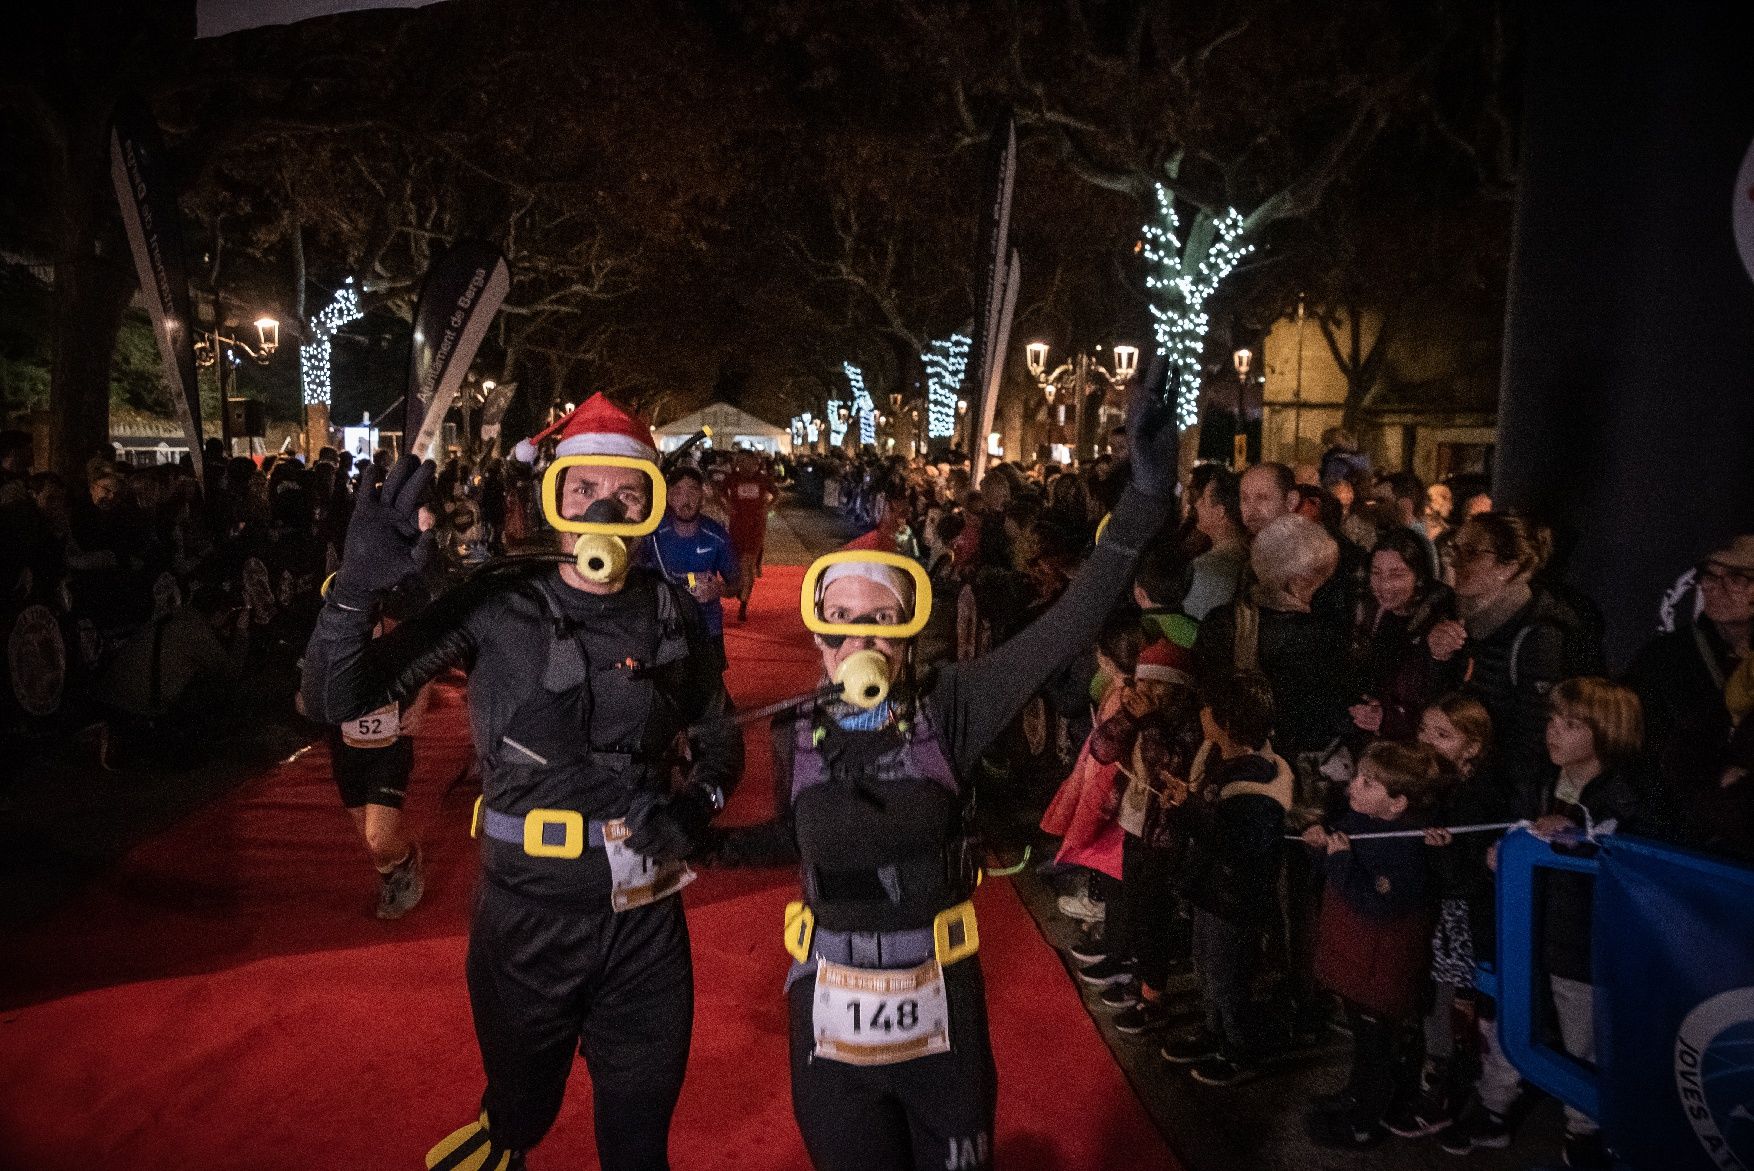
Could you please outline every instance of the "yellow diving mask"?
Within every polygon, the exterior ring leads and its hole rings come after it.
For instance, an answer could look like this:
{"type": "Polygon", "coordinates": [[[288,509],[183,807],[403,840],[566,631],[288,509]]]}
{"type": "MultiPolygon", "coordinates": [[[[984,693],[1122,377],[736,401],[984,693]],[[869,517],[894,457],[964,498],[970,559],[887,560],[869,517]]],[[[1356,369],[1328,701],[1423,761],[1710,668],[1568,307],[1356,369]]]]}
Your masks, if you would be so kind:
{"type": "MultiPolygon", "coordinates": [[[[804,625],[830,648],[839,648],[847,637],[900,640],[915,638],[930,619],[932,600],[930,580],[916,560],[897,554],[863,550],[844,550],[817,558],[805,575],[799,600],[804,625]]],[[[846,657],[836,670],[832,681],[842,687],[846,701],[869,709],[886,700],[892,683],[890,661],[881,652],[866,648],[846,657]]]]}
{"type": "MultiPolygon", "coordinates": [[[[626,576],[630,561],[628,539],[650,534],[659,526],[667,506],[667,485],[658,465],[648,460],[622,456],[586,454],[562,456],[549,465],[544,475],[541,496],[545,518],[556,531],[580,534],[573,551],[578,573],[588,581],[608,584],[626,576]],[[560,493],[568,470],[575,467],[630,470],[640,473],[649,483],[649,501],[644,520],[604,519],[568,519],[560,512],[560,493]]],[[[610,493],[593,502],[586,516],[594,512],[611,512],[618,518],[625,515],[625,509],[610,493]]]]}

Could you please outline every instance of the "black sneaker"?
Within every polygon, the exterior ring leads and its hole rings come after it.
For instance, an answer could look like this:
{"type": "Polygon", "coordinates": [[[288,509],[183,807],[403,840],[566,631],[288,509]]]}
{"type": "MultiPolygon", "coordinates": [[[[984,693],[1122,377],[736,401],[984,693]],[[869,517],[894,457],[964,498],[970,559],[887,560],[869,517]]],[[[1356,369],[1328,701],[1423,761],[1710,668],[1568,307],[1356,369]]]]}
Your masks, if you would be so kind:
{"type": "Polygon", "coordinates": [[[1449,1108],[1446,1095],[1438,1088],[1424,1090],[1413,1100],[1393,1109],[1384,1120],[1384,1127],[1391,1134],[1404,1138],[1419,1138],[1439,1133],[1454,1122],[1454,1111],[1449,1108]]]}
{"type": "Polygon", "coordinates": [[[1613,1161],[1599,1132],[1593,1131],[1586,1133],[1568,1132],[1565,1137],[1562,1155],[1562,1165],[1575,1171],[1612,1171],[1613,1161]]]}
{"type": "Polygon", "coordinates": [[[1218,1040],[1203,1028],[1191,1035],[1170,1039],[1159,1051],[1164,1060],[1173,1064],[1192,1065],[1216,1058],[1219,1050],[1218,1040]]]}
{"type": "Polygon", "coordinates": [[[1111,1023],[1117,1032],[1128,1035],[1137,1035],[1166,1025],[1172,1017],[1162,998],[1154,1001],[1140,999],[1137,1003],[1118,1014],[1111,1023]]]}
{"type": "Polygon", "coordinates": [[[1128,1009],[1140,1002],[1140,997],[1132,980],[1127,980],[1112,984],[1105,988],[1099,998],[1101,1005],[1111,1009],[1128,1009]]]}
{"type": "Polygon", "coordinates": [[[1310,1118],[1309,1131],[1312,1139],[1319,1145],[1333,1149],[1361,1150],[1375,1145],[1382,1137],[1381,1131],[1374,1125],[1360,1120],[1355,1115],[1348,1113],[1323,1113],[1318,1111],[1310,1118]]]}
{"type": "Polygon", "coordinates": [[[1127,981],[1132,978],[1131,965],[1115,956],[1106,956],[1077,973],[1079,980],[1091,986],[1105,986],[1127,981]]]}
{"type": "Polygon", "coordinates": [[[1439,1145],[1445,1152],[1456,1155],[1466,1155],[1477,1149],[1504,1149],[1510,1145],[1511,1134],[1505,1118],[1482,1107],[1475,1107],[1439,1134],[1439,1145]]]}
{"type": "Polygon", "coordinates": [[[1189,1074],[1194,1080],[1208,1086],[1225,1087],[1239,1084],[1256,1076],[1257,1071],[1252,1065],[1236,1061],[1220,1053],[1193,1064],[1189,1074]]]}

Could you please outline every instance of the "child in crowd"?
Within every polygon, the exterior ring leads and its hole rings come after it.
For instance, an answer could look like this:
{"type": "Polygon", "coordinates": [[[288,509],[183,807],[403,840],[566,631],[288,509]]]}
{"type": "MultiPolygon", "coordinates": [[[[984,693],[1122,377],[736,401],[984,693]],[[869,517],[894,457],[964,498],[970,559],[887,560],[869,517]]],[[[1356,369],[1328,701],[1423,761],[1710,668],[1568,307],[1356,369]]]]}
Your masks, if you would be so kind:
{"type": "Polygon", "coordinates": [[[1251,986],[1259,963],[1263,934],[1275,918],[1284,818],[1293,798],[1291,767],[1269,748],[1275,713],[1271,684],[1259,672],[1247,671],[1219,677],[1206,687],[1200,718],[1205,740],[1190,770],[1189,841],[1182,879],[1183,893],[1191,905],[1193,959],[1205,1015],[1204,1027],[1194,1035],[1169,1041],[1160,1051],[1167,1062],[1190,1065],[1193,1079],[1214,1087],[1235,1084],[1253,1076],[1260,1035],[1251,1001],[1251,986]]]}
{"type": "Polygon", "coordinates": [[[1193,686],[1191,654],[1187,647],[1161,639],[1145,646],[1119,711],[1091,734],[1091,754],[1099,763],[1119,765],[1117,784],[1121,791],[1117,820],[1123,831],[1122,875],[1117,899],[1110,900],[1103,938],[1104,952],[1078,974],[1086,984],[1110,986],[1103,1003],[1123,1009],[1113,1021],[1117,1031],[1134,1035],[1168,1022],[1164,997],[1169,971],[1178,949],[1186,957],[1187,935],[1179,932],[1174,880],[1185,840],[1183,808],[1189,792],[1187,778],[1201,739],[1198,700],[1193,686]]]}
{"type": "MultiPolygon", "coordinates": [[[[1115,817],[1119,809],[1114,787],[1118,764],[1098,761],[1092,753],[1091,736],[1087,736],[1076,761],[1040,821],[1042,831],[1063,838],[1054,860],[1060,865],[1088,870],[1086,890],[1063,895],[1057,903],[1062,913],[1091,925],[1105,920],[1107,895],[1120,884],[1123,834],[1115,817]]],[[[1094,726],[1098,726],[1121,711],[1121,701],[1128,692],[1144,639],[1137,616],[1124,612],[1110,618],[1099,635],[1097,649],[1098,670],[1092,684],[1092,700],[1096,709],[1094,726]]]]}
{"type": "Polygon", "coordinates": [[[1304,831],[1303,842],[1322,859],[1326,880],[1318,931],[1317,978],[1343,999],[1353,1036],[1353,1065],[1346,1089],[1319,1102],[1312,1124],[1313,1137],[1327,1145],[1362,1148],[1376,1141],[1400,1080],[1403,1033],[1417,1016],[1430,956],[1432,905],[1423,836],[1383,837],[1353,842],[1352,835],[1389,833],[1424,827],[1437,800],[1441,783],[1436,754],[1424,745],[1380,741],[1368,747],[1348,788],[1348,808],[1332,831],[1316,824],[1304,831]]]}
{"type": "MultiPolygon", "coordinates": [[[[1531,829],[1536,835],[1560,843],[1627,830],[1660,837],[1657,815],[1634,778],[1633,768],[1643,742],[1642,709],[1636,694],[1603,678],[1581,677],[1563,680],[1551,693],[1545,736],[1549,760],[1557,771],[1544,791],[1540,816],[1531,829]]],[[[1548,976],[1561,1043],[1569,1053],[1587,1062],[1594,1060],[1593,989],[1590,980],[1592,882],[1584,875],[1557,872],[1546,879],[1541,918],[1541,962],[1548,976]]],[[[1508,1115],[1520,1091],[1520,1081],[1504,1055],[1495,1029],[1482,1029],[1482,1073],[1476,1088],[1478,1105],[1445,1132],[1439,1142],[1450,1154],[1509,1145],[1508,1115]]],[[[1594,1119],[1567,1105],[1564,1162],[1568,1168],[1608,1168],[1613,1166],[1594,1119]]],[[[1496,846],[1487,859],[1496,865],[1496,846]]]]}
{"type": "MultiPolygon", "coordinates": [[[[1554,689],[1545,735],[1549,758],[1558,771],[1532,832],[1554,841],[1582,833],[1593,837],[1618,831],[1649,832],[1653,819],[1645,797],[1630,773],[1643,744],[1642,706],[1634,691],[1599,677],[1568,678],[1554,689]]],[[[1593,988],[1590,982],[1591,924],[1593,885],[1587,877],[1561,872],[1547,881],[1542,948],[1563,1044],[1569,1053],[1589,1063],[1594,1061],[1593,988]]],[[[1611,1163],[1594,1120],[1574,1108],[1566,1108],[1565,1164],[1573,1168],[1610,1167],[1611,1163]]]]}
{"type": "Polygon", "coordinates": [[[1425,1020],[1425,1057],[1416,1094],[1393,1111],[1385,1124],[1391,1133],[1408,1138],[1435,1134],[1451,1123],[1472,1076],[1469,1066],[1473,1045],[1457,1053],[1457,1013],[1464,1012],[1468,1020],[1463,1036],[1474,1037],[1475,1001],[1472,993],[1476,954],[1489,961],[1493,954],[1494,887],[1485,854],[1496,837],[1494,833],[1451,835],[1445,827],[1493,824],[1511,819],[1511,804],[1488,761],[1492,740],[1491,720],[1482,702],[1459,692],[1443,698],[1425,708],[1418,722],[1418,741],[1434,751],[1446,776],[1434,825],[1425,836],[1439,913],[1432,939],[1430,1007],[1425,1020]]]}

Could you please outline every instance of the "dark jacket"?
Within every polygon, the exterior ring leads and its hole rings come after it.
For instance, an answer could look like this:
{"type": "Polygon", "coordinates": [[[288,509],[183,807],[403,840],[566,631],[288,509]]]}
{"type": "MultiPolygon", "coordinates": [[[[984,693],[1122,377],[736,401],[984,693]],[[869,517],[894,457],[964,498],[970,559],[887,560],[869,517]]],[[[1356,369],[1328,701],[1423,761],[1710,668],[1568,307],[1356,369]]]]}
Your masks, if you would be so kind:
{"type": "Polygon", "coordinates": [[[1354,651],[1365,697],[1375,698],[1383,707],[1383,720],[1377,735],[1386,740],[1410,740],[1416,735],[1421,712],[1438,694],[1438,681],[1425,639],[1437,622],[1454,617],[1454,597],[1449,588],[1438,584],[1405,615],[1377,612],[1373,599],[1356,627],[1354,651]]]}
{"type": "Polygon", "coordinates": [[[1182,890],[1192,904],[1228,922],[1257,929],[1271,922],[1277,910],[1277,883],[1283,855],[1284,816],[1290,806],[1293,788],[1290,768],[1279,756],[1250,754],[1222,762],[1212,744],[1205,745],[1194,765],[1196,792],[1186,805],[1190,837],[1182,878],[1182,890]]]}
{"type": "MultiPolygon", "coordinates": [[[[1350,665],[1345,624],[1315,614],[1261,607],[1259,611],[1258,668],[1272,686],[1276,711],[1273,749],[1287,760],[1295,760],[1296,754],[1324,749],[1349,726],[1345,711],[1359,691],[1350,665]]],[[[1195,675],[1202,686],[1235,672],[1236,602],[1214,609],[1202,624],[1194,647],[1195,675]]]]}
{"type": "MultiPolygon", "coordinates": [[[[1321,983],[1348,1001],[1380,1016],[1403,1021],[1416,1015],[1423,983],[1429,968],[1433,894],[1421,837],[1354,840],[1349,849],[1326,853],[1319,861],[1327,877],[1318,926],[1316,973],[1321,983]]],[[[1421,828],[1425,818],[1412,814],[1393,821],[1380,821],[1349,810],[1336,822],[1339,832],[1351,835],[1421,828]]]]}
{"type": "MultiPolygon", "coordinates": [[[[1589,982],[1592,932],[1593,880],[1585,875],[1557,871],[1547,878],[1542,917],[1542,954],[1548,974],[1589,982]]],[[[1559,814],[1568,818],[1581,830],[1593,825],[1596,832],[1636,833],[1646,836],[1666,836],[1653,800],[1628,767],[1610,768],[1585,786],[1576,804],[1561,802],[1549,782],[1540,814],[1559,814]]]]}
{"type": "MultiPolygon", "coordinates": [[[[1436,898],[1465,900],[1474,953],[1478,960],[1489,963],[1495,955],[1495,876],[1487,864],[1488,850],[1502,835],[1502,831],[1455,835],[1450,845],[1430,849],[1428,856],[1436,898]]],[[[1447,827],[1512,821],[1513,798],[1504,787],[1496,766],[1490,760],[1479,763],[1471,776],[1455,781],[1443,795],[1431,824],[1447,827]]]]}
{"type": "Polygon", "coordinates": [[[1702,616],[1670,633],[1658,635],[1643,647],[1623,680],[1640,696],[1644,714],[1647,751],[1664,783],[1679,792],[1717,786],[1732,727],[1723,697],[1724,685],[1739,663],[1713,624],[1702,616]]]}
{"type": "Polygon", "coordinates": [[[1580,620],[1572,609],[1538,589],[1524,606],[1492,631],[1471,635],[1467,644],[1436,672],[1442,690],[1462,688],[1480,698],[1491,716],[1500,767],[1508,790],[1514,795],[1516,817],[1532,818],[1539,815],[1549,768],[1544,736],[1551,688],[1566,677],[1603,673],[1598,648],[1591,650],[1579,635],[1580,620]]]}

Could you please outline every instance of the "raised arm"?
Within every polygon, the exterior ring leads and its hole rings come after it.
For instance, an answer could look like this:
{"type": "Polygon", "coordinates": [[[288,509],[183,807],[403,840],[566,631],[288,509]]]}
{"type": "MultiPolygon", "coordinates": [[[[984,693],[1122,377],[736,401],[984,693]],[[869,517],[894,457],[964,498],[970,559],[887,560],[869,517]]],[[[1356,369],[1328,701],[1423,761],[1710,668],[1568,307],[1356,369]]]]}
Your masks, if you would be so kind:
{"type": "Polygon", "coordinates": [[[978,659],[944,668],[928,699],[952,749],[958,771],[965,774],[1032,696],[1062,664],[1094,643],[1106,617],[1131,586],[1134,565],[1142,549],[1156,535],[1172,512],[1178,440],[1171,410],[1162,400],[1157,378],[1151,378],[1135,396],[1128,424],[1132,461],[1131,482],[1118,503],[1095,550],[1055,604],[1021,633],[978,659]]]}
{"type": "Polygon", "coordinates": [[[433,548],[418,526],[419,501],[432,481],[434,467],[404,456],[380,483],[362,485],[348,529],[342,565],[331,585],[304,656],[301,696],[309,718],[331,724],[355,717],[412,692],[464,652],[462,626],[467,610],[462,598],[446,598],[383,639],[372,639],[381,600],[402,581],[417,574],[433,548]]]}

